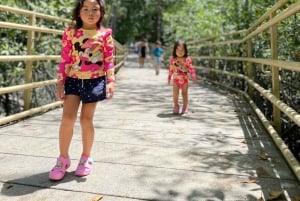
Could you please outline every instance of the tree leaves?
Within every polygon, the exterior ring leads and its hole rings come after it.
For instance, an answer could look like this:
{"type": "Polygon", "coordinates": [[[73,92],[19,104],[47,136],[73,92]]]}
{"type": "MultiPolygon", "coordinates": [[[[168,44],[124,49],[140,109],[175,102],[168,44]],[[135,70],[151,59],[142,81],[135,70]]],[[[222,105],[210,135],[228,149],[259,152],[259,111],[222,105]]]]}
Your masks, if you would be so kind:
{"type": "MultiPolygon", "coordinates": [[[[2,0],[1,4],[14,7],[18,7],[25,10],[32,10],[61,17],[68,16],[67,18],[69,18],[68,8],[73,8],[73,2],[66,3],[62,1],[51,1],[50,3],[46,3],[43,1],[36,0],[24,1],[2,0]],[[62,6],[67,6],[66,9],[62,9],[62,6]]],[[[0,47],[0,55],[27,55],[27,31],[8,29],[0,29],[1,42],[0,47]]],[[[19,85],[24,83],[24,76],[25,62],[21,61],[15,62],[0,62],[0,74],[1,86],[3,87],[19,85]]],[[[61,48],[61,36],[36,32],[34,40],[35,46],[32,54],[40,54],[42,53],[50,55],[59,55],[61,48]]],[[[17,93],[12,93],[0,95],[0,115],[6,116],[12,114],[14,114],[21,111],[23,106],[22,98],[23,92],[19,92],[17,93]]],[[[46,80],[53,79],[57,73],[56,61],[40,61],[38,67],[33,71],[40,71],[37,73],[33,72],[33,76],[34,81],[46,80]]],[[[39,90],[39,96],[34,95],[36,91],[33,91],[33,98],[32,105],[43,105],[55,101],[54,89],[49,94],[48,87],[43,88],[45,89],[39,90]]],[[[29,21],[29,19],[27,15],[14,14],[10,12],[6,12],[0,11],[0,21],[9,21],[9,22],[27,25],[29,21]]],[[[60,22],[48,20],[36,19],[36,26],[42,26],[62,30],[66,25],[60,22]]]]}
{"type": "Polygon", "coordinates": [[[107,19],[108,25],[112,27],[113,29],[114,36],[119,42],[124,43],[128,42],[132,40],[139,40],[143,38],[147,38],[148,40],[153,42],[159,39],[160,40],[165,41],[161,37],[164,28],[162,20],[163,14],[165,10],[171,5],[176,5],[182,3],[182,1],[168,0],[158,0],[154,1],[144,0],[145,1],[137,0],[113,0],[115,1],[107,0],[108,14],[107,19]]]}
{"type": "Polygon", "coordinates": [[[187,40],[196,40],[208,36],[215,35],[221,31],[224,19],[220,13],[217,8],[220,4],[220,1],[216,2],[212,1],[190,0],[183,4],[176,4],[169,8],[164,12],[164,23],[168,30],[164,30],[164,36],[166,41],[182,39],[187,40]],[[172,36],[169,38],[165,37],[172,36]]]}

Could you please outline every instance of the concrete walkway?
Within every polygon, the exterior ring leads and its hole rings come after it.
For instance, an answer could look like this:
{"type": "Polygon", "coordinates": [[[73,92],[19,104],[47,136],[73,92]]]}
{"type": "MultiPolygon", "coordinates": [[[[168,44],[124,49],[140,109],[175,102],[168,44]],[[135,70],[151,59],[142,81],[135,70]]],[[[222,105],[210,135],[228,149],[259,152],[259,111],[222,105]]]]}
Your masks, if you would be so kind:
{"type": "Polygon", "coordinates": [[[250,108],[241,97],[201,82],[190,86],[190,112],[187,116],[172,115],[172,87],[167,85],[167,70],[162,70],[157,77],[149,61],[144,68],[138,68],[136,55],[130,55],[124,67],[118,72],[115,95],[113,100],[98,104],[95,119],[96,136],[93,151],[94,162],[92,175],[80,178],[73,175],[81,152],[81,138],[80,127],[77,122],[70,151],[72,164],[64,180],[57,182],[48,181],[48,173],[55,163],[58,152],[58,130],[62,109],[57,109],[12,125],[0,128],[0,184],[1,190],[0,201],[85,201],[100,200],[99,196],[103,196],[101,201],[131,201],[146,200],[169,201],[255,201],[260,198],[264,200],[271,198],[270,190],[282,192],[282,200],[296,200],[296,196],[300,196],[300,185],[271,139],[266,132],[250,108]]]}

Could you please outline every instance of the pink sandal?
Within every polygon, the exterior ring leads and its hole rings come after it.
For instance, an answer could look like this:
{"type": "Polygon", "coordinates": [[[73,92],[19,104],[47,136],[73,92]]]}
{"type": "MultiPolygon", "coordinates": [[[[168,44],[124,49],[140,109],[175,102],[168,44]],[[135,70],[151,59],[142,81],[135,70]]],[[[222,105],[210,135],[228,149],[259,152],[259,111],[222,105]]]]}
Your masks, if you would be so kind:
{"type": "Polygon", "coordinates": [[[181,112],[182,115],[187,114],[188,114],[188,109],[185,105],[182,109],[182,114],[181,112]]]}
{"type": "Polygon", "coordinates": [[[76,169],[75,174],[77,176],[85,176],[90,174],[92,168],[93,160],[91,157],[88,157],[84,155],[82,155],[80,159],[79,163],[76,169]]]}
{"type": "Polygon", "coordinates": [[[179,105],[175,105],[173,109],[173,114],[179,114],[179,108],[180,110],[179,105]]]}
{"type": "Polygon", "coordinates": [[[55,180],[57,181],[63,179],[64,175],[65,175],[66,171],[70,166],[71,162],[69,158],[65,158],[61,156],[57,159],[57,162],[55,166],[53,168],[49,173],[49,179],[51,180],[55,180]]]}

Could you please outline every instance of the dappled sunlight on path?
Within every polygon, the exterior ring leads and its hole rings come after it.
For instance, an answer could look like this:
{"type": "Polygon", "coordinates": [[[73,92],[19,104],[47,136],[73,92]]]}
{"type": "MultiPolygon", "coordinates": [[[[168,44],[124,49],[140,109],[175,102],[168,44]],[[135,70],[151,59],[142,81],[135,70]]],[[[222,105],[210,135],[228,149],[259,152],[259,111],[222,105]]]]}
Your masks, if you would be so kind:
{"type": "Polygon", "coordinates": [[[104,195],[103,201],[132,201],[136,200],[179,201],[222,200],[228,201],[237,200],[255,201],[262,196],[268,198],[268,189],[283,191],[286,197],[295,197],[300,190],[299,184],[263,127],[242,97],[217,88],[205,82],[190,85],[189,92],[189,103],[190,113],[184,116],[172,114],[172,86],[167,85],[167,69],[163,68],[157,77],[149,59],[144,68],[139,68],[137,62],[137,55],[130,54],[124,66],[118,71],[114,99],[98,104],[94,121],[96,134],[93,148],[94,166],[93,172],[90,176],[83,178],[78,178],[73,175],[80,154],[81,140],[80,125],[76,123],[70,153],[72,164],[65,180],[54,184],[47,179],[47,174],[57,156],[58,130],[61,108],[7,127],[1,128],[0,141],[0,162],[7,165],[0,167],[2,187],[0,200],[12,200],[16,197],[31,200],[37,200],[41,197],[45,200],[58,200],[72,195],[72,200],[78,200],[81,195],[88,201],[99,194],[104,195]],[[263,161],[259,156],[263,150],[269,158],[263,161]],[[16,188],[6,188],[4,182],[12,183],[16,188]],[[255,180],[250,184],[249,180],[255,180]]]}

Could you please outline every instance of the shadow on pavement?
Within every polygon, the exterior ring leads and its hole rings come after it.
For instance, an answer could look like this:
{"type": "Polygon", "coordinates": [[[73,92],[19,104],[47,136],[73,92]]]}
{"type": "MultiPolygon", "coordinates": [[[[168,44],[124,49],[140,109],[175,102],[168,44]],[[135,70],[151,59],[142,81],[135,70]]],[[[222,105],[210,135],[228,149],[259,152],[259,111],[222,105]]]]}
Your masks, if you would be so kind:
{"type": "Polygon", "coordinates": [[[50,189],[48,188],[60,189],[55,187],[59,184],[73,182],[74,180],[78,183],[85,182],[86,178],[74,176],[74,171],[72,172],[67,172],[63,180],[59,181],[53,181],[49,180],[48,176],[49,172],[45,172],[17,179],[11,180],[5,182],[1,190],[1,194],[4,195],[13,197],[14,196],[20,196],[30,194],[43,189],[50,189]],[[29,188],[20,188],[16,185],[26,186],[29,188]]]}

